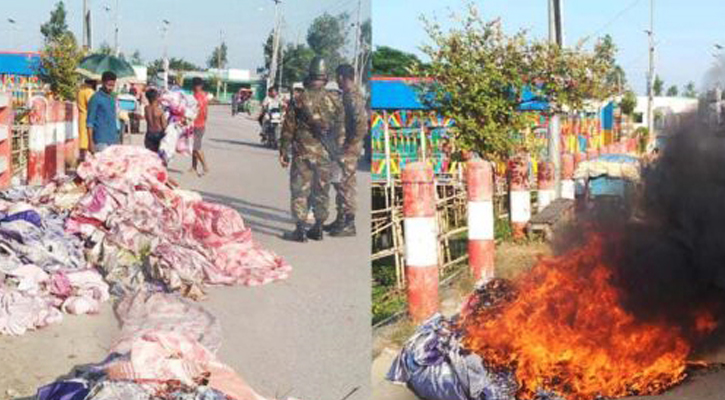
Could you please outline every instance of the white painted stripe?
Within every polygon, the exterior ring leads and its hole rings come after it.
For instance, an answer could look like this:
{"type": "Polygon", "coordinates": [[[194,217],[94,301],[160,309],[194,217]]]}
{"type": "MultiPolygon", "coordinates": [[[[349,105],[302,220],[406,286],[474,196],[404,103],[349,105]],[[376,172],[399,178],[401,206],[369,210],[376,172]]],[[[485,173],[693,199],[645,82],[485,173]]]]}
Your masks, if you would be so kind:
{"type": "Polygon", "coordinates": [[[31,125],[29,131],[29,150],[36,152],[43,151],[45,147],[45,127],[41,125],[31,125]]]}
{"type": "Polygon", "coordinates": [[[8,160],[6,156],[0,156],[0,174],[5,173],[8,169],[8,160]]]}
{"type": "Polygon", "coordinates": [[[45,140],[45,145],[48,146],[52,145],[56,143],[56,134],[55,127],[56,127],[54,123],[47,123],[45,126],[45,136],[44,134],[45,140]]]}
{"type": "Polygon", "coordinates": [[[482,201],[472,202],[468,202],[468,236],[469,240],[494,240],[494,210],[492,201],[482,201]]]}
{"type": "Polygon", "coordinates": [[[60,144],[64,144],[66,139],[66,126],[65,122],[60,122],[56,123],[56,143],[60,144]]]}
{"type": "Polygon", "coordinates": [[[427,267],[437,265],[437,231],[435,219],[432,217],[413,217],[404,219],[405,249],[406,265],[413,267],[427,267]]]}
{"type": "Polygon", "coordinates": [[[538,191],[538,197],[537,212],[542,212],[555,198],[555,190],[551,189],[544,189],[538,191]]]}
{"type": "Polygon", "coordinates": [[[528,223],[531,217],[531,197],[530,193],[527,189],[526,191],[513,191],[510,193],[511,209],[511,221],[517,223],[528,223]]]}
{"type": "Polygon", "coordinates": [[[6,140],[9,136],[10,131],[10,127],[6,125],[0,124],[0,141],[2,141],[6,140]]]}
{"type": "Polygon", "coordinates": [[[573,180],[567,179],[569,180],[562,180],[562,198],[574,200],[575,198],[575,194],[576,190],[575,188],[575,184],[573,180]]]}

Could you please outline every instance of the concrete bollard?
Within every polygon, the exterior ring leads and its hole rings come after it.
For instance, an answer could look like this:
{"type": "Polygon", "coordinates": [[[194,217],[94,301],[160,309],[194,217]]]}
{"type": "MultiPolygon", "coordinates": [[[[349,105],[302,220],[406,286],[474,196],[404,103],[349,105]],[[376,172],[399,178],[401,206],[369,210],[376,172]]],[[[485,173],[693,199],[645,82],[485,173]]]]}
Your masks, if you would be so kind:
{"type": "Polygon", "coordinates": [[[573,178],[574,176],[574,156],[568,153],[567,154],[563,154],[561,159],[562,163],[561,176],[561,197],[565,199],[575,199],[575,186],[573,178]]]}
{"type": "Polygon", "coordinates": [[[475,280],[485,283],[494,278],[495,272],[494,216],[493,195],[494,191],[493,170],[491,163],[480,160],[468,161],[466,180],[468,196],[468,249],[470,269],[475,280]]]}
{"type": "Polygon", "coordinates": [[[74,169],[77,161],[78,153],[78,143],[77,120],[77,108],[73,102],[65,102],[64,106],[65,108],[65,127],[64,162],[66,170],[70,169],[74,169]]]}
{"type": "Polygon", "coordinates": [[[56,119],[55,123],[56,129],[56,134],[55,138],[56,146],[56,165],[54,177],[65,176],[65,155],[66,127],[66,111],[65,102],[60,101],[56,101],[56,119]]]}
{"type": "Polygon", "coordinates": [[[554,174],[554,168],[552,162],[540,161],[538,165],[538,172],[537,176],[538,186],[538,197],[537,212],[542,212],[549,204],[555,200],[556,196],[554,174]]]}
{"type": "Polygon", "coordinates": [[[526,228],[531,217],[531,197],[529,189],[529,174],[527,162],[528,156],[518,156],[513,158],[509,161],[510,205],[510,216],[512,232],[514,238],[519,239],[524,237],[526,232],[526,228]]]}
{"type": "Polygon", "coordinates": [[[27,169],[27,181],[29,185],[40,185],[44,184],[45,163],[46,115],[48,104],[47,100],[42,97],[35,97],[30,100],[31,111],[30,116],[29,143],[27,169]]]}
{"type": "Polygon", "coordinates": [[[411,318],[416,322],[421,322],[435,314],[439,309],[438,286],[439,280],[437,242],[437,229],[435,217],[436,203],[434,174],[432,168],[423,162],[414,162],[406,165],[402,173],[406,271],[408,308],[411,318]]]}

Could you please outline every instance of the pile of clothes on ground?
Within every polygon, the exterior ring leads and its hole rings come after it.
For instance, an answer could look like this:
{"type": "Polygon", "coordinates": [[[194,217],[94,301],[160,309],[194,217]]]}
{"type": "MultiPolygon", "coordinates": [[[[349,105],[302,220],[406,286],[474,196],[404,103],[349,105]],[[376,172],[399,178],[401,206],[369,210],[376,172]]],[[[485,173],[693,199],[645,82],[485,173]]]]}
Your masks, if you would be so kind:
{"type": "MultiPolygon", "coordinates": [[[[394,361],[386,377],[391,382],[405,385],[422,399],[431,400],[515,400],[518,387],[514,374],[509,371],[494,371],[487,368],[483,359],[462,345],[462,333],[458,326],[458,322],[467,315],[480,307],[491,307],[506,299],[511,292],[510,282],[504,280],[496,279],[477,289],[464,304],[461,314],[450,319],[438,314],[423,323],[406,343],[394,361]]],[[[544,391],[538,394],[541,400],[562,400],[544,391]]]]}
{"type": "Polygon", "coordinates": [[[135,295],[126,297],[118,306],[116,311],[122,324],[121,335],[113,346],[108,357],[100,363],[78,367],[67,377],[38,389],[37,400],[149,400],[153,399],[182,400],[266,400],[250,387],[228,366],[219,361],[215,354],[221,344],[221,329],[216,319],[201,307],[174,294],[139,292],[135,295]]]}
{"type": "Polygon", "coordinates": [[[168,123],[165,135],[160,144],[159,150],[159,154],[167,165],[173,157],[175,153],[186,154],[190,153],[194,133],[193,126],[193,122],[198,114],[198,103],[194,97],[179,91],[166,91],[159,97],[159,102],[165,113],[168,123]]]}
{"type": "Polygon", "coordinates": [[[40,192],[20,189],[0,194],[0,334],[18,335],[62,320],[62,312],[74,314],[98,313],[101,303],[109,299],[109,289],[99,272],[85,260],[82,240],[64,231],[64,215],[45,207],[35,207],[20,200],[40,192]]]}
{"type": "Polygon", "coordinates": [[[80,165],[74,179],[54,182],[40,188],[18,187],[0,194],[0,334],[18,334],[61,320],[61,311],[77,314],[97,312],[101,302],[108,300],[109,292],[122,296],[144,289],[179,293],[194,300],[203,297],[203,285],[260,285],[286,278],[292,269],[282,258],[260,247],[252,238],[251,230],[246,226],[238,212],[225,206],[206,202],[196,193],[171,188],[167,183],[167,170],[158,155],[140,147],[114,146],[94,156],[80,165]]]}

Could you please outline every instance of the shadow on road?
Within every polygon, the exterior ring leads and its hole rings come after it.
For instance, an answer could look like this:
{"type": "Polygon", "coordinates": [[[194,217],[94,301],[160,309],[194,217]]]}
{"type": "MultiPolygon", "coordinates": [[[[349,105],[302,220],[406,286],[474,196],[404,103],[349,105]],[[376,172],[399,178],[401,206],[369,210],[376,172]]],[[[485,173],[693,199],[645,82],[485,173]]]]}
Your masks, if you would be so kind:
{"type": "Polygon", "coordinates": [[[260,149],[269,149],[269,148],[260,143],[256,143],[247,141],[240,140],[222,139],[212,138],[211,141],[218,143],[229,144],[250,147],[260,149]]]}
{"type": "Polygon", "coordinates": [[[289,225],[294,225],[294,221],[289,215],[289,211],[274,207],[250,202],[242,199],[217,194],[206,192],[199,192],[205,200],[211,201],[227,205],[235,209],[243,216],[245,223],[255,232],[266,235],[279,237],[288,230],[275,224],[268,223],[273,222],[289,225]]]}

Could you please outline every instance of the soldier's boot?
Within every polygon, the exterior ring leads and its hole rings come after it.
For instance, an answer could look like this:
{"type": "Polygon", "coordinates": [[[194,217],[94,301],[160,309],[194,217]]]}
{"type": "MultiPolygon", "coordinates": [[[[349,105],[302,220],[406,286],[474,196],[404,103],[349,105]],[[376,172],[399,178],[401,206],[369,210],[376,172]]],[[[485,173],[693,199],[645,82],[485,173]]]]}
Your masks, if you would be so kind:
{"type": "Polygon", "coordinates": [[[354,214],[349,214],[345,216],[344,221],[339,228],[330,232],[330,236],[335,237],[349,237],[356,236],[355,218],[354,214]]]}
{"type": "Polygon", "coordinates": [[[343,213],[338,211],[336,218],[332,223],[323,226],[323,230],[326,232],[330,232],[340,229],[338,228],[344,224],[344,215],[343,213]]]}
{"type": "Polygon", "coordinates": [[[304,222],[297,222],[295,231],[289,232],[285,232],[283,236],[284,239],[290,241],[307,242],[307,233],[304,222]]]}
{"type": "Polygon", "coordinates": [[[311,239],[312,240],[319,241],[323,240],[324,236],[323,229],[323,224],[321,221],[317,221],[313,226],[307,233],[307,238],[311,239]]]}

